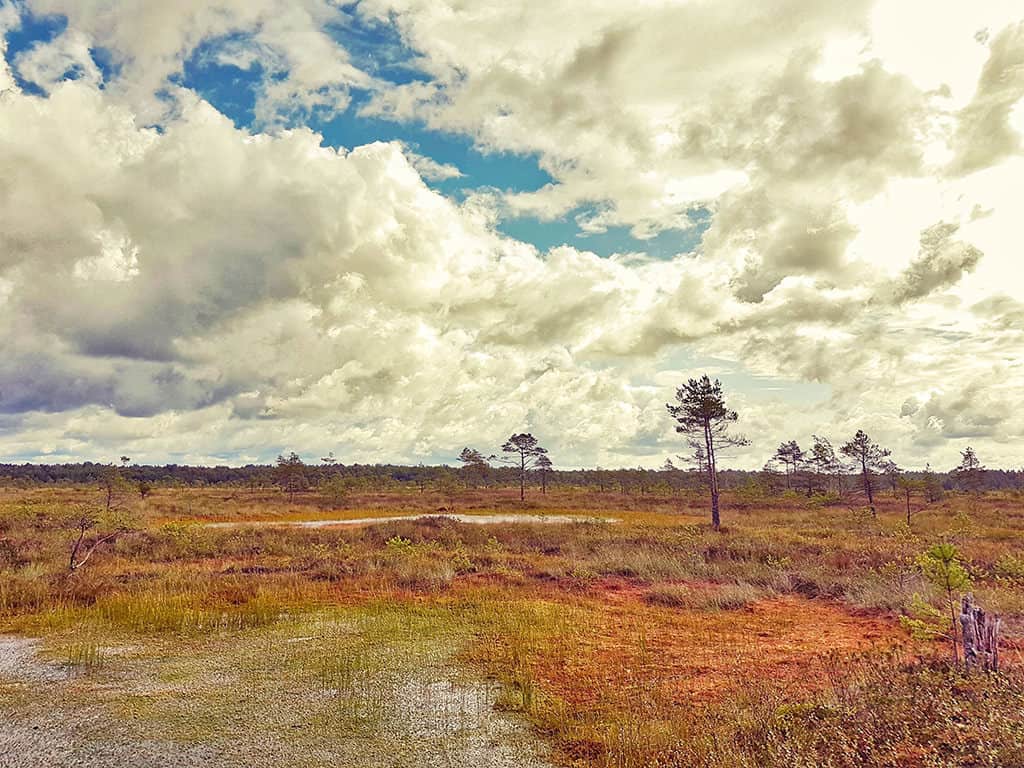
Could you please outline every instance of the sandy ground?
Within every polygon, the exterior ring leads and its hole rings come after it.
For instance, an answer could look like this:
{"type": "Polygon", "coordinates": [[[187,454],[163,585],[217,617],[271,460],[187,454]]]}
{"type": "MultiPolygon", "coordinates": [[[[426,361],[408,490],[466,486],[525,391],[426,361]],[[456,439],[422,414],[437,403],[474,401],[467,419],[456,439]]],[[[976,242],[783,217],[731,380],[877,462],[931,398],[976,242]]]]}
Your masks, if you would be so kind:
{"type": "MultiPolygon", "coordinates": [[[[154,681],[78,680],[67,666],[40,660],[36,641],[0,636],[0,768],[228,768],[346,766],[362,768],[548,768],[544,750],[522,722],[493,708],[499,690],[491,684],[460,680],[447,666],[434,664],[416,671],[414,675],[388,684],[375,727],[356,736],[309,733],[295,735],[302,745],[297,754],[295,742],[244,716],[244,702],[239,702],[242,715],[231,730],[206,743],[182,742],[140,732],[139,724],[120,719],[104,704],[119,687],[139,691],[154,687],[154,681]],[[96,691],[91,706],[82,689],[96,691]]],[[[158,695],[188,697],[188,691],[165,686],[158,695]]]]}

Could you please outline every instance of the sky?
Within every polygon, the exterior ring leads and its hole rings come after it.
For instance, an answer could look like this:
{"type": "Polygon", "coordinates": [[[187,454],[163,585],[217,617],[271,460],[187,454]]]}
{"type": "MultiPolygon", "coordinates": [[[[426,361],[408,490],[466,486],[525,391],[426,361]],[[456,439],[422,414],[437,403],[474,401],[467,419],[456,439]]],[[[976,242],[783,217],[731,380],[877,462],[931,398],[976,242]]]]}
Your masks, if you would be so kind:
{"type": "Polygon", "coordinates": [[[312,462],[332,450],[341,462],[452,463],[464,445],[492,453],[514,431],[535,433],[558,467],[655,467],[685,450],[664,407],[683,380],[706,373],[719,379],[751,445],[728,455],[725,465],[758,469],[782,440],[827,436],[838,445],[863,428],[905,467],[953,467],[968,444],[989,467],[1024,465],[1024,6],[1015,1],[637,0],[359,0],[0,0],[0,455],[0,461],[114,461],[246,464],[295,450],[312,462]]]}

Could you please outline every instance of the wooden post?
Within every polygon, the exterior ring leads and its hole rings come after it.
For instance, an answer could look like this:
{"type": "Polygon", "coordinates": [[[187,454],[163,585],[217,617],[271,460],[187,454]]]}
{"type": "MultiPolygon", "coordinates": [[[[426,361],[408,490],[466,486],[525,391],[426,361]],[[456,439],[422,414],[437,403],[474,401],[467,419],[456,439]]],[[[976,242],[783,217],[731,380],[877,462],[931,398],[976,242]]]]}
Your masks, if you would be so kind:
{"type": "Polygon", "coordinates": [[[962,597],[960,620],[962,631],[965,666],[969,671],[973,665],[979,664],[984,671],[998,671],[999,663],[998,641],[1001,622],[1001,617],[987,614],[981,607],[973,604],[973,598],[970,594],[962,597]]]}

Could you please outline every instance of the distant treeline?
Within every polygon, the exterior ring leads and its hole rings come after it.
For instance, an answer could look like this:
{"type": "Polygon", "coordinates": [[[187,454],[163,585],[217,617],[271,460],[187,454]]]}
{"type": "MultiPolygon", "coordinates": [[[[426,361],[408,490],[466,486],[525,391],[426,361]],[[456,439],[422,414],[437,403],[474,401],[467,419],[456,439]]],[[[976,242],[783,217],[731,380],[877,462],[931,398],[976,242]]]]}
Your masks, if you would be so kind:
{"type": "MultiPolygon", "coordinates": [[[[518,484],[518,471],[513,467],[490,467],[484,472],[469,472],[463,467],[439,466],[309,464],[303,466],[308,485],[314,486],[334,478],[349,479],[354,487],[384,490],[406,488],[422,490],[455,481],[476,487],[504,487],[518,484]]],[[[635,493],[701,488],[704,481],[702,473],[694,469],[663,468],[659,469],[614,469],[548,470],[547,485],[635,493]]],[[[128,481],[156,485],[271,487],[280,483],[276,465],[216,466],[169,465],[132,465],[119,467],[119,474],[128,481]]],[[[101,483],[111,464],[85,462],[72,464],[0,464],[0,482],[50,484],[78,484],[101,483]]],[[[742,489],[757,485],[778,485],[778,477],[762,471],[721,470],[719,479],[723,489],[742,489]]],[[[1024,470],[985,469],[980,474],[981,490],[1024,490],[1024,470]]],[[[935,472],[933,476],[946,491],[958,488],[958,476],[952,472],[935,472]]],[[[902,477],[921,480],[924,472],[903,472],[902,477]]],[[[857,480],[856,475],[844,473],[842,477],[853,488],[857,480]]],[[[880,486],[885,487],[885,477],[879,476],[880,486]]]]}

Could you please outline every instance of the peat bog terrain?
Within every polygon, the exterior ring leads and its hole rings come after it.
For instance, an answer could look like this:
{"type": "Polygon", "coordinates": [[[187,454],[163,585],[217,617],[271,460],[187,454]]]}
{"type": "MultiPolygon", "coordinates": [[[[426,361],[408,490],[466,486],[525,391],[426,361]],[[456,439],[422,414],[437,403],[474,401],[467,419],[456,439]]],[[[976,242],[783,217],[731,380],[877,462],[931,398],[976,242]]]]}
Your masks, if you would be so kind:
{"type": "Polygon", "coordinates": [[[3,766],[483,766],[1012,766],[1024,764],[1024,499],[1012,493],[950,494],[907,519],[899,498],[881,497],[877,513],[796,494],[726,494],[721,532],[709,530],[704,499],[696,492],[631,494],[557,487],[519,501],[517,489],[365,492],[329,501],[311,491],[293,497],[264,489],[158,487],[116,505],[119,521],[106,541],[101,515],[82,532],[82,511],[98,504],[95,486],[14,486],[0,491],[0,761],[3,766]],[[949,598],[927,554],[943,543],[966,580],[956,588],[1002,617],[1000,671],[995,674],[953,663],[949,598]],[[72,570],[68,555],[78,539],[89,560],[72,570]]]}

